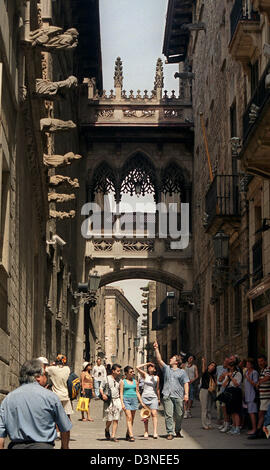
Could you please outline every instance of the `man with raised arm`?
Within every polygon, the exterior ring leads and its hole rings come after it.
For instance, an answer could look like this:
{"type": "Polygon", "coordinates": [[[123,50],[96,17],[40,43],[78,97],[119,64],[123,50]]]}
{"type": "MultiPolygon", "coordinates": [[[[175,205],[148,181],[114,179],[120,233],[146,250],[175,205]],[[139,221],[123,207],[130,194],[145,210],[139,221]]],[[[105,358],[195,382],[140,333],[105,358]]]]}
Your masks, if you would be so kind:
{"type": "Polygon", "coordinates": [[[158,363],[163,373],[164,381],[163,392],[162,390],[165,416],[165,421],[168,440],[172,440],[174,436],[174,421],[175,423],[175,437],[183,437],[181,433],[181,427],[184,411],[184,402],[188,402],[189,398],[189,379],[185,370],[181,369],[181,358],[177,355],[172,356],[169,361],[169,365],[165,364],[161,357],[157,342],[155,342],[153,346],[155,351],[155,355],[158,363]]]}

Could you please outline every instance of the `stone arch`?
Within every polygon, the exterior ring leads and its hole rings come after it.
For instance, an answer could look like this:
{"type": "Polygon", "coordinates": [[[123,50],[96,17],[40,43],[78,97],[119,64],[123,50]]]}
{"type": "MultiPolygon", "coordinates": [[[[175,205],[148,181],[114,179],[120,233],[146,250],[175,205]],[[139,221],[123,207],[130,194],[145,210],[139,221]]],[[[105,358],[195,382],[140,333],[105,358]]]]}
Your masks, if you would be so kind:
{"type": "Polygon", "coordinates": [[[113,282],[131,279],[147,279],[155,281],[164,283],[177,290],[181,291],[186,282],[184,279],[169,272],[157,269],[149,268],[125,268],[120,270],[108,272],[102,275],[100,282],[100,287],[104,286],[113,282]]]}
{"type": "Polygon", "coordinates": [[[89,183],[89,197],[92,202],[95,198],[95,194],[98,192],[103,192],[101,193],[106,194],[112,190],[115,194],[117,190],[117,173],[115,169],[105,160],[103,160],[96,166],[93,172],[91,180],[89,183]]]}

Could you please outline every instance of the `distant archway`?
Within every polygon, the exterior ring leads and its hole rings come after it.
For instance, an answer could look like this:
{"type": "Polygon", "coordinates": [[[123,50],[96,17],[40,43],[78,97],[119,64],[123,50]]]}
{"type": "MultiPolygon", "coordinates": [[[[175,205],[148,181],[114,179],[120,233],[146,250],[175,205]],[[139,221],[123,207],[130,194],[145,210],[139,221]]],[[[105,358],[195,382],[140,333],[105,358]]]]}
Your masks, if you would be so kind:
{"type": "Polygon", "coordinates": [[[168,272],[156,269],[142,268],[127,268],[107,273],[101,276],[100,287],[104,286],[113,282],[130,279],[147,279],[167,284],[171,287],[181,291],[186,281],[182,278],[168,272]]]}

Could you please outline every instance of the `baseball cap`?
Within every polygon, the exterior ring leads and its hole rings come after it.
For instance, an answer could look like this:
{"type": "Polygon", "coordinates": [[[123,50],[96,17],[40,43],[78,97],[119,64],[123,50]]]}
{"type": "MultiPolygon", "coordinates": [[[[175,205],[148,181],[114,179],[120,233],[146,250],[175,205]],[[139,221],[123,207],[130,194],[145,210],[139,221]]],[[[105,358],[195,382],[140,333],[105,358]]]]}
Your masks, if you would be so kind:
{"type": "Polygon", "coordinates": [[[47,358],[45,357],[40,357],[36,359],[38,360],[44,364],[45,365],[49,365],[49,362],[47,358]]]}

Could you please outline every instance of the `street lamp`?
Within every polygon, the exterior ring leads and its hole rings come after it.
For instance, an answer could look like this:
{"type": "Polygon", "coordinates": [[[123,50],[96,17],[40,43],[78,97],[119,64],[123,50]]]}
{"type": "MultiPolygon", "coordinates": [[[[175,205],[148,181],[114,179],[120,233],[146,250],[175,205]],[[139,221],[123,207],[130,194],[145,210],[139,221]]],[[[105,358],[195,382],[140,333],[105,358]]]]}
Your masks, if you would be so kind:
{"type": "Polygon", "coordinates": [[[101,277],[99,276],[97,272],[92,273],[94,274],[89,274],[88,281],[87,283],[78,283],[78,290],[79,291],[75,292],[74,297],[80,297],[81,299],[80,303],[83,303],[90,304],[91,307],[95,306],[96,302],[96,293],[99,287],[101,277]]]}
{"type": "Polygon", "coordinates": [[[218,260],[227,260],[229,256],[229,236],[225,234],[221,229],[213,238],[213,242],[214,248],[215,258],[218,260]]]}

